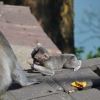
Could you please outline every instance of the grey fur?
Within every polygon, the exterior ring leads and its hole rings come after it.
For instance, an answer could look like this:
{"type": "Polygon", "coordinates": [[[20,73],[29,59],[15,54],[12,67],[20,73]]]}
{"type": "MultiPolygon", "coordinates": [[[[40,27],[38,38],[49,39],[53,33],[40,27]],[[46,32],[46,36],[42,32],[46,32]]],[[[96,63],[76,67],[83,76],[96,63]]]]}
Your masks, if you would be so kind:
{"type": "Polygon", "coordinates": [[[31,54],[35,56],[32,56],[33,60],[33,65],[31,67],[46,75],[54,75],[55,73],[55,69],[64,68],[74,68],[74,71],[77,71],[81,66],[81,60],[77,60],[76,56],[73,54],[58,54],[51,56],[49,56],[46,49],[42,47],[38,47],[34,48],[37,49],[37,52],[36,52],[33,50],[34,53],[31,54]],[[47,59],[43,59],[43,57],[45,54],[45,58],[47,55],[47,59]],[[38,56],[39,54],[39,58],[38,56]]]}
{"type": "Polygon", "coordinates": [[[38,81],[33,79],[33,81],[31,82],[29,82],[22,69],[22,68],[18,62],[16,57],[12,49],[4,35],[3,36],[2,32],[0,32],[0,100],[2,100],[4,96],[2,96],[7,90],[10,85],[11,85],[12,81],[13,80],[14,80],[20,84],[22,86],[27,86],[32,84],[39,83],[38,81]]]}

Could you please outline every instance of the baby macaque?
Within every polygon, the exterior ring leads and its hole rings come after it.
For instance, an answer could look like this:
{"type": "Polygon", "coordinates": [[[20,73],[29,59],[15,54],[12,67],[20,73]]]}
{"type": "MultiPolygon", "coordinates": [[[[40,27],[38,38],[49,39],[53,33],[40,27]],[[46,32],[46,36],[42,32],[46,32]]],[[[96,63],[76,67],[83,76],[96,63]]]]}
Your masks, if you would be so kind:
{"type": "Polygon", "coordinates": [[[44,48],[40,46],[37,46],[37,48],[36,46],[31,54],[32,59],[33,57],[33,66],[32,64],[31,68],[36,70],[42,73],[43,74],[47,75],[51,75],[51,76],[55,74],[55,69],[64,68],[74,68],[74,71],[77,71],[81,66],[81,60],[77,60],[76,56],[73,54],[58,54],[50,56],[48,51],[44,48]]]}

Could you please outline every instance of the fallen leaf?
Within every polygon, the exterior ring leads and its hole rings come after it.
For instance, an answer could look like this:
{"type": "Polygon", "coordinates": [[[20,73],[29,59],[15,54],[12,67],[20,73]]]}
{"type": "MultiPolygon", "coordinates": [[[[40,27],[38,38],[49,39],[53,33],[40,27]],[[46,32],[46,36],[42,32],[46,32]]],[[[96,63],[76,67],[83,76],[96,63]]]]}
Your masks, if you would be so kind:
{"type": "Polygon", "coordinates": [[[86,87],[86,82],[82,82],[76,81],[72,83],[71,82],[71,86],[77,87],[78,88],[82,88],[86,87]]]}

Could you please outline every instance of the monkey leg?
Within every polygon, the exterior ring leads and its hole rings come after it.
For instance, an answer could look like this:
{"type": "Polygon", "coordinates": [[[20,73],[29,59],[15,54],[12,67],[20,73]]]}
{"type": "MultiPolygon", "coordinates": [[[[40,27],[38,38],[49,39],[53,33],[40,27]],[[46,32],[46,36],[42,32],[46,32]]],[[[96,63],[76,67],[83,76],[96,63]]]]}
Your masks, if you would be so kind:
{"type": "Polygon", "coordinates": [[[75,69],[74,67],[74,71],[76,71],[81,67],[82,61],[81,60],[77,60],[76,63],[77,63],[75,69]]]}
{"type": "Polygon", "coordinates": [[[33,79],[33,77],[30,82],[27,77],[25,75],[20,65],[18,64],[16,68],[14,70],[12,74],[12,78],[22,86],[27,86],[33,84],[40,83],[37,79],[33,79]]]}
{"type": "Polygon", "coordinates": [[[34,67],[35,69],[43,74],[53,76],[55,73],[56,72],[52,69],[51,68],[38,65],[34,64],[34,67]]]}
{"type": "Polygon", "coordinates": [[[37,70],[33,67],[34,65],[35,64],[31,64],[31,71],[34,72],[37,70]]]}
{"type": "Polygon", "coordinates": [[[81,66],[81,60],[77,60],[77,58],[75,56],[73,57],[72,58],[67,60],[64,64],[64,68],[74,68],[74,71],[77,71],[81,66]]]}

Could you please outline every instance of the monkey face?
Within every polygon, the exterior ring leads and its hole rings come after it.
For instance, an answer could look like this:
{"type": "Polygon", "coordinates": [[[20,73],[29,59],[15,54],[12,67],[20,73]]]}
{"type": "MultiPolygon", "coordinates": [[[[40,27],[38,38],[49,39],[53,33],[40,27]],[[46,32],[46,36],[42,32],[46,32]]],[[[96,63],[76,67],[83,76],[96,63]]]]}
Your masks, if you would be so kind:
{"type": "Polygon", "coordinates": [[[34,64],[41,65],[43,65],[43,62],[48,59],[49,59],[49,55],[45,53],[41,54],[39,53],[35,55],[33,59],[34,59],[34,64]]]}
{"type": "Polygon", "coordinates": [[[43,65],[43,63],[41,62],[43,62],[41,58],[34,58],[34,64],[39,65],[43,65]]]}
{"type": "Polygon", "coordinates": [[[43,66],[44,61],[48,59],[49,57],[49,52],[44,48],[40,46],[36,46],[38,47],[35,47],[31,54],[32,59],[33,57],[33,62],[34,64],[43,66]]]}

